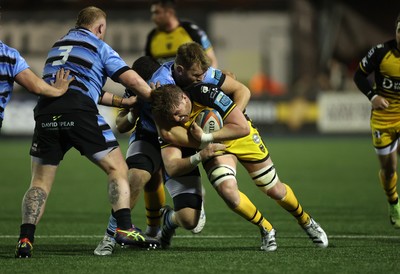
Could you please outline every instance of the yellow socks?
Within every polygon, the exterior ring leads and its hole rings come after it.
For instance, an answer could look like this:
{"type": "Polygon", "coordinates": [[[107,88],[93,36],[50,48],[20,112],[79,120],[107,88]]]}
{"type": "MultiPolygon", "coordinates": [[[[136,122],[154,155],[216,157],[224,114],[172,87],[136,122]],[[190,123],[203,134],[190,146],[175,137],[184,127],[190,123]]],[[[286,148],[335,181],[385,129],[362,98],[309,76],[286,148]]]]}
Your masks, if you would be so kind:
{"type": "Polygon", "coordinates": [[[267,231],[271,231],[272,227],[272,225],[264,218],[260,212],[256,207],[248,198],[246,195],[239,191],[240,198],[240,202],[238,206],[237,207],[233,209],[233,211],[255,225],[264,227],[267,231]]]}
{"type": "Polygon", "coordinates": [[[382,171],[380,169],[379,174],[380,182],[384,190],[387,197],[388,202],[392,204],[396,202],[398,198],[397,187],[397,173],[394,173],[393,177],[388,181],[382,171]]]}
{"type": "Polygon", "coordinates": [[[146,210],[147,224],[149,226],[160,226],[161,222],[161,215],[160,210],[164,205],[165,207],[165,198],[164,185],[161,183],[157,190],[153,192],[144,191],[144,198],[146,210]]]}
{"type": "Polygon", "coordinates": [[[286,196],[280,200],[276,200],[278,204],[286,210],[292,215],[296,218],[300,226],[304,227],[305,225],[309,224],[310,220],[310,215],[303,211],[303,210],[302,206],[301,206],[292,190],[288,185],[284,184],[286,188],[286,196]]]}

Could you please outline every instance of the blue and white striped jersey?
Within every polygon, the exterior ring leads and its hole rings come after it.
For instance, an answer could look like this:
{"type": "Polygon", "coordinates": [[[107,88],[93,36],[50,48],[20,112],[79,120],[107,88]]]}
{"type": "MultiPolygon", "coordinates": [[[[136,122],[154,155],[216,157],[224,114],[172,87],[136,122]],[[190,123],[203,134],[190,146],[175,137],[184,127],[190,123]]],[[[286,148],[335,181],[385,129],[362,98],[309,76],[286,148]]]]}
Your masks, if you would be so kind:
{"type": "Polygon", "coordinates": [[[47,98],[41,97],[37,107],[38,114],[43,113],[51,113],[55,111],[59,113],[77,110],[93,110],[93,104],[97,106],[102,89],[105,84],[108,76],[114,81],[118,81],[118,77],[124,72],[130,69],[115,50],[88,30],[84,28],[75,28],[70,30],[67,34],[55,43],[49,52],[44,66],[43,75],[44,80],[49,83],[55,79],[56,72],[60,69],[70,70],[70,74],[76,78],[70,85],[69,89],[66,94],[59,99],[47,98]],[[81,94],[90,99],[93,103],[89,103],[81,94]],[[69,102],[65,105],[65,99],[69,102]]]}
{"type": "Polygon", "coordinates": [[[29,68],[29,66],[25,60],[16,49],[12,48],[0,41],[0,120],[4,120],[4,111],[6,106],[10,100],[13,89],[15,76],[22,71],[29,68]]]}

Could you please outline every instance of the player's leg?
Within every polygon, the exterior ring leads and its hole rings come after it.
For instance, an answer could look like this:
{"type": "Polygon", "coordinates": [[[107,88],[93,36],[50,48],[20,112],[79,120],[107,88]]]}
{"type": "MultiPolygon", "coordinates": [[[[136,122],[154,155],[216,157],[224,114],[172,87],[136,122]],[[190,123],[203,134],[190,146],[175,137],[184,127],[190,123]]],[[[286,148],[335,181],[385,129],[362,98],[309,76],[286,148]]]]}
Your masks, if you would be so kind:
{"type": "Polygon", "coordinates": [[[47,199],[52,187],[58,165],[42,165],[39,159],[33,157],[31,166],[32,174],[31,185],[23,197],[22,206],[22,223],[20,227],[20,234],[15,254],[15,257],[22,258],[31,257],[33,249],[34,237],[36,227],[44,212],[47,199]]]}
{"type": "Polygon", "coordinates": [[[32,144],[30,152],[31,157],[31,181],[30,186],[23,198],[22,205],[22,223],[20,227],[20,234],[15,253],[15,258],[24,258],[31,257],[33,248],[35,230],[38,223],[44,212],[47,199],[52,187],[58,166],[63,157],[64,153],[69,149],[69,145],[61,146],[59,140],[59,133],[55,130],[42,125],[49,125],[53,119],[52,115],[47,116],[43,115],[36,119],[35,129],[32,140],[32,144]]]}
{"type": "Polygon", "coordinates": [[[161,229],[160,231],[161,224],[161,219],[162,215],[160,209],[165,206],[165,202],[166,202],[164,186],[163,173],[162,168],[159,168],[159,170],[153,174],[148,182],[144,187],[144,197],[146,212],[146,220],[147,226],[145,234],[151,237],[160,238],[161,229]]]}
{"type": "Polygon", "coordinates": [[[317,247],[328,247],[328,239],[326,234],[323,230],[311,217],[306,211],[304,211],[296,196],[290,186],[281,182],[279,178],[270,156],[264,161],[259,163],[243,162],[242,163],[259,189],[273,199],[296,219],[298,223],[312,240],[317,247]]]}
{"type": "Polygon", "coordinates": [[[128,169],[119,147],[116,147],[103,156],[103,152],[97,154],[92,157],[97,164],[105,171],[108,176],[108,188],[109,200],[112,206],[113,212],[113,216],[116,218],[117,226],[115,237],[116,242],[123,246],[126,245],[137,245],[141,246],[158,245],[158,240],[148,237],[132,226],[131,218],[130,199],[130,188],[128,180],[128,169]]]}
{"type": "Polygon", "coordinates": [[[236,179],[236,157],[232,155],[225,155],[214,158],[205,165],[205,169],[208,175],[209,180],[220,196],[225,202],[229,208],[249,222],[259,227],[261,234],[261,249],[267,251],[274,251],[277,247],[275,239],[275,231],[272,226],[245,194],[239,191],[236,179]]]}
{"type": "Polygon", "coordinates": [[[389,215],[390,221],[394,228],[400,228],[400,206],[397,189],[397,178],[398,180],[397,171],[397,140],[388,147],[376,150],[380,164],[379,179],[382,187],[385,193],[388,203],[389,211],[389,215]]]}
{"type": "Polygon", "coordinates": [[[328,240],[325,232],[319,226],[303,209],[292,190],[288,185],[281,183],[269,154],[268,150],[263,141],[258,131],[249,120],[249,125],[251,131],[249,135],[230,143],[227,152],[234,154],[246,169],[258,188],[268,195],[270,197],[276,200],[278,204],[286,210],[296,218],[298,222],[317,246],[326,247],[328,244],[328,240]],[[313,231],[312,235],[309,234],[313,231]]]}
{"type": "Polygon", "coordinates": [[[394,228],[400,228],[400,205],[398,197],[397,186],[397,153],[399,138],[399,128],[394,128],[391,123],[382,123],[375,120],[380,118],[374,115],[373,115],[371,120],[372,142],[379,160],[380,165],[379,176],[379,180],[387,198],[389,210],[389,219],[394,228]]]}
{"type": "MultiPolygon", "coordinates": [[[[110,215],[105,234],[103,238],[96,247],[94,251],[94,255],[104,256],[111,255],[113,252],[116,244],[115,235],[117,227],[117,222],[112,210],[110,215]]],[[[143,187],[151,177],[151,174],[144,170],[137,169],[129,169],[128,174],[130,189],[130,208],[133,209],[140,195],[141,191],[143,187]]]]}
{"type": "MultiPolygon", "coordinates": [[[[165,194],[162,187],[162,178],[158,173],[160,172],[161,158],[157,142],[157,148],[153,143],[145,141],[139,139],[131,142],[128,149],[126,162],[129,169],[128,174],[130,189],[130,209],[134,208],[140,196],[141,192],[145,186],[149,185],[149,191],[148,193],[145,187],[145,196],[146,216],[149,216],[146,222],[152,226],[147,228],[145,234],[151,237],[156,237],[158,232],[160,229],[160,221],[161,217],[160,210],[165,202],[165,194]]],[[[115,246],[115,241],[114,237],[117,226],[115,217],[111,213],[105,234],[94,251],[94,254],[103,256],[112,254],[115,246]]],[[[151,141],[151,135],[146,138],[151,141]]],[[[137,133],[140,139],[141,134],[137,133]]]]}
{"type": "Polygon", "coordinates": [[[168,206],[164,207],[162,211],[163,215],[163,222],[161,238],[161,244],[163,248],[168,248],[171,244],[172,237],[175,233],[176,228],[181,227],[185,229],[190,230],[197,226],[200,217],[202,201],[201,188],[202,188],[200,175],[198,168],[186,176],[174,177],[168,177],[165,183],[165,186],[173,200],[174,205],[173,209],[168,206]]]}
{"type": "Polygon", "coordinates": [[[83,114],[74,114],[74,118],[75,124],[68,136],[73,144],[79,151],[102,169],[108,175],[108,195],[117,224],[115,236],[117,243],[124,245],[137,245],[146,247],[150,245],[157,244],[156,240],[146,236],[139,231],[132,227],[130,203],[130,188],[128,180],[128,167],[123,156],[118,143],[111,129],[102,116],[89,113],[83,114]]]}
{"type": "Polygon", "coordinates": [[[202,186],[202,198],[201,211],[197,224],[191,231],[194,234],[198,234],[204,229],[206,222],[206,216],[204,202],[205,204],[205,199],[206,191],[203,185],[202,186]]]}
{"type": "Polygon", "coordinates": [[[135,141],[130,144],[127,152],[126,161],[130,170],[129,175],[130,186],[133,191],[131,195],[131,204],[132,208],[136,205],[136,201],[140,197],[140,193],[144,188],[144,199],[146,211],[146,221],[147,223],[146,234],[153,237],[159,233],[161,221],[160,209],[165,205],[165,194],[163,186],[162,163],[160,148],[157,134],[140,129],[137,129],[135,141]]]}

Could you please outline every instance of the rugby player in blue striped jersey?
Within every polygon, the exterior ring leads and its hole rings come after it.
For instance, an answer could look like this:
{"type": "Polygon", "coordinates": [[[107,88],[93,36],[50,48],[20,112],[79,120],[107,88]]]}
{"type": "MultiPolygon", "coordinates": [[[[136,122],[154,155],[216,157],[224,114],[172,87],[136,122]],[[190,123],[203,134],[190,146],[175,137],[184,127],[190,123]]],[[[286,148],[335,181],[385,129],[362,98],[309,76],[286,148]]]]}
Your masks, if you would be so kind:
{"type": "Polygon", "coordinates": [[[65,72],[63,68],[55,73],[55,83],[50,85],[36,75],[30,68],[28,64],[18,51],[0,41],[0,128],[1,130],[5,109],[11,98],[15,81],[30,92],[38,95],[52,97],[57,97],[62,95],[67,91],[69,83],[74,79],[69,77],[69,71],[65,72]]]}
{"type": "Polygon", "coordinates": [[[73,147],[105,171],[108,177],[108,195],[117,224],[115,235],[116,242],[122,245],[136,245],[148,247],[159,242],[154,239],[146,236],[132,226],[130,203],[130,190],[127,176],[128,169],[116,139],[110,127],[98,111],[97,104],[119,107],[131,107],[136,101],[136,97],[124,98],[102,91],[108,77],[133,91],[144,100],[149,100],[151,88],[136,72],[132,70],[110,46],[103,41],[106,31],[106,13],[101,9],[91,6],[80,11],[77,18],[76,26],[54,44],[48,54],[43,73],[44,80],[48,82],[54,80],[54,73],[61,68],[69,70],[71,75],[75,77],[66,93],[58,98],[40,97],[34,111],[35,127],[30,154],[32,158],[32,177],[31,184],[24,196],[22,203],[22,224],[20,228],[20,235],[15,254],[17,258],[31,257],[36,226],[44,212],[47,199],[54,181],[57,169],[66,152],[73,147]]]}

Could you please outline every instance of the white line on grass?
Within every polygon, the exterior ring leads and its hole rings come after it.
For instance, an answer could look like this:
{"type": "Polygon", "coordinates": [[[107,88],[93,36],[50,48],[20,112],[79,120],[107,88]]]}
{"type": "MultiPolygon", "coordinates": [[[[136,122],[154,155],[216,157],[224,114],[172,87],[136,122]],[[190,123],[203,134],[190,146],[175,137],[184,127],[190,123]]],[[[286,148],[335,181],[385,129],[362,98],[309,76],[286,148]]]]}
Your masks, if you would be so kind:
{"type": "MultiPolygon", "coordinates": [[[[331,239],[400,239],[400,234],[399,236],[387,235],[329,235],[328,237],[331,239]]],[[[220,235],[177,235],[173,238],[191,238],[214,239],[234,239],[253,238],[259,236],[237,235],[234,236],[220,235]]],[[[35,235],[35,238],[100,238],[105,235],[35,235]]],[[[0,239],[13,238],[18,238],[18,235],[0,235],[0,239]]],[[[298,238],[300,237],[294,236],[283,236],[279,238],[298,238]]]]}

